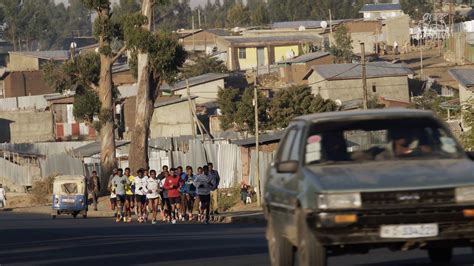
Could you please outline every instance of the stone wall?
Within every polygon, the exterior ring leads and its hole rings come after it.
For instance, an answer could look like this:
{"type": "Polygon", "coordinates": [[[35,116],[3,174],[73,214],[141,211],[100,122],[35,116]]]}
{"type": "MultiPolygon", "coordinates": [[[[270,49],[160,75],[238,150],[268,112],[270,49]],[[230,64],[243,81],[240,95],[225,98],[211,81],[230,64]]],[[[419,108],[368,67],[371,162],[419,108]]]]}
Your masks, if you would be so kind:
{"type": "Polygon", "coordinates": [[[17,143],[37,142],[54,140],[53,123],[52,113],[48,112],[20,111],[12,111],[10,112],[0,112],[0,143],[4,142],[17,143]]]}

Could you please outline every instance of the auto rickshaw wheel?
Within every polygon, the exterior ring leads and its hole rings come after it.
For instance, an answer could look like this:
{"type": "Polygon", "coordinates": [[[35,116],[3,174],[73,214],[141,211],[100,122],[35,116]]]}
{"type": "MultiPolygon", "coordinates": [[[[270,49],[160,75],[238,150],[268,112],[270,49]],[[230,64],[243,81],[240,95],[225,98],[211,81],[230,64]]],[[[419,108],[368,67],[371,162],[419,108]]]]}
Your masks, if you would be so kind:
{"type": "Polygon", "coordinates": [[[78,214],[79,213],[75,212],[71,214],[73,215],[72,216],[75,218],[76,218],[78,214]]]}
{"type": "Polygon", "coordinates": [[[52,215],[52,219],[56,219],[56,215],[52,215]]]}
{"type": "Polygon", "coordinates": [[[82,215],[82,216],[84,219],[87,218],[87,211],[84,211],[82,215]]]}

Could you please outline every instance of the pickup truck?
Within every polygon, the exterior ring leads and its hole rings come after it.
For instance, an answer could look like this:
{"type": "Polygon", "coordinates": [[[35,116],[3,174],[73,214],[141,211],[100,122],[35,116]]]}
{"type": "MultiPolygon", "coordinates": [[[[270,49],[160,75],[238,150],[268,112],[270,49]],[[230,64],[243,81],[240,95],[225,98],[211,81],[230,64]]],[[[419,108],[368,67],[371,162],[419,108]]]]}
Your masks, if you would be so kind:
{"type": "Polygon", "coordinates": [[[425,250],[433,263],[447,263],[451,260],[453,247],[472,247],[474,240],[474,164],[471,153],[466,153],[445,124],[432,113],[428,111],[401,109],[379,109],[366,111],[331,112],[298,117],[292,120],[281,139],[275,162],[269,167],[264,188],[264,208],[267,225],[266,235],[272,265],[294,265],[321,266],[327,265],[327,257],[350,253],[366,253],[375,248],[389,248],[393,251],[420,248],[425,250]]]}

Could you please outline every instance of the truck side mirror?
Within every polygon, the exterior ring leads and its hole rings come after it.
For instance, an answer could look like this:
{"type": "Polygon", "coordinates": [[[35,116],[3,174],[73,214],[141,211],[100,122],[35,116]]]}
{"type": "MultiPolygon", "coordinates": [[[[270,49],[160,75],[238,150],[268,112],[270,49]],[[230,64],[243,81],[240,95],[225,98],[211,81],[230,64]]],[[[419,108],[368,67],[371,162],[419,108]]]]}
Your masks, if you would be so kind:
{"type": "Polygon", "coordinates": [[[470,159],[474,161],[474,151],[467,151],[466,154],[468,157],[470,159]]]}
{"type": "Polygon", "coordinates": [[[287,162],[282,162],[277,164],[277,171],[280,173],[296,173],[298,170],[298,161],[285,161],[287,162]]]}

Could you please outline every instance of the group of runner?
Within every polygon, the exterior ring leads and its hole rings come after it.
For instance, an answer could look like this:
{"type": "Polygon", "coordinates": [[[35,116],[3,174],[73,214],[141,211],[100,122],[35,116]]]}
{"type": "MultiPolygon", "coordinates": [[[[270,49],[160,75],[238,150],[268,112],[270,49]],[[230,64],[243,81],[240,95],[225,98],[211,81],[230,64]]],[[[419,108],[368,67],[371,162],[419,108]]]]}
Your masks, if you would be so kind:
{"type": "Polygon", "coordinates": [[[198,173],[194,174],[192,166],[187,166],[184,172],[181,166],[169,169],[168,166],[163,166],[162,171],[158,174],[155,170],[139,169],[136,173],[136,177],[131,174],[130,168],[123,169],[114,169],[109,182],[109,186],[111,207],[115,214],[116,222],[121,222],[132,223],[132,213],[135,213],[137,217],[137,222],[142,223],[151,220],[151,224],[156,224],[159,212],[163,222],[175,223],[178,221],[190,221],[194,220],[193,212],[196,199],[199,206],[199,211],[197,217],[197,221],[205,223],[209,223],[211,199],[211,192],[217,190],[220,179],[218,172],[213,169],[213,164],[209,162],[206,166],[196,168],[198,173]]]}

